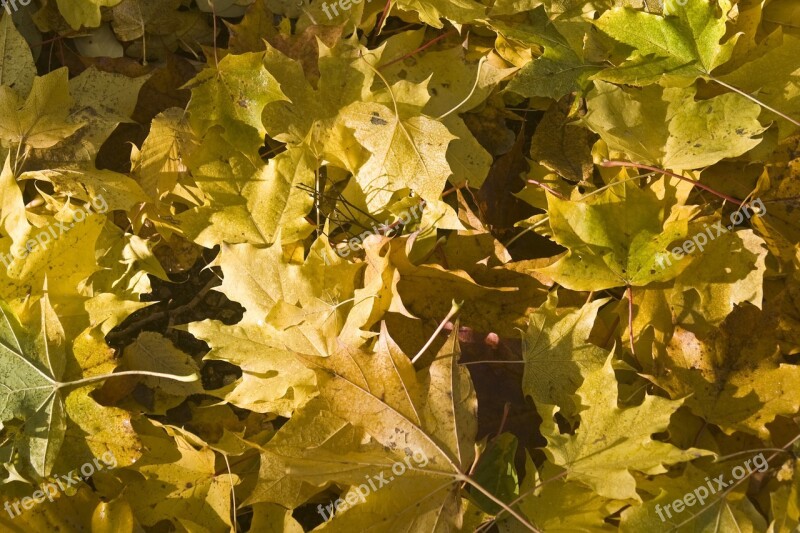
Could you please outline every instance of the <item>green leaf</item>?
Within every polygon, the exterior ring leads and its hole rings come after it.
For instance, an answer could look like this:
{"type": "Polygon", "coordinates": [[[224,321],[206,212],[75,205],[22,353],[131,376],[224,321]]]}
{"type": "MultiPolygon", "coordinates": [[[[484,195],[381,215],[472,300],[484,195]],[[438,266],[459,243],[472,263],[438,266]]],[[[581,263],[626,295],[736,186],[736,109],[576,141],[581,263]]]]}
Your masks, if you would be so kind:
{"type": "MultiPolygon", "coordinates": [[[[2,373],[0,379],[0,423],[6,424],[14,420],[23,421],[19,445],[21,454],[39,476],[49,475],[62,447],[67,429],[66,389],[81,387],[115,377],[128,374],[149,375],[185,381],[195,381],[197,376],[173,376],[144,371],[129,372],[93,376],[61,382],[67,368],[67,347],[63,328],[46,295],[37,302],[39,309],[32,312],[32,330],[22,326],[18,318],[5,302],[0,299],[0,366],[2,373]]],[[[85,417],[85,408],[77,412],[85,417]]],[[[69,372],[82,372],[80,367],[69,372]]]]}
{"type": "Polygon", "coordinates": [[[668,188],[661,198],[653,188],[640,189],[637,185],[629,182],[618,182],[597,194],[587,195],[586,199],[573,201],[560,199],[548,193],[549,224],[554,242],[568,248],[568,252],[551,265],[538,270],[570,290],[598,290],[622,286],[644,286],[651,283],[673,279],[687,265],[687,261],[670,264],[663,259],[668,256],[671,242],[684,240],[689,234],[689,223],[695,208],[680,206],[679,190],[687,191],[684,182],[676,189],[668,188]]]}
{"type": "MultiPolygon", "coordinates": [[[[517,473],[514,465],[518,444],[516,437],[509,433],[503,433],[492,440],[482,454],[473,478],[481,485],[502,501],[506,502],[514,500],[519,494],[519,483],[517,473]]],[[[483,510],[489,514],[497,514],[502,508],[477,490],[473,490],[471,494],[473,498],[483,510]]]]}
{"type": "Polygon", "coordinates": [[[612,82],[640,85],[656,83],[662,76],[687,78],[691,81],[698,77],[707,77],[718,66],[729,60],[736,41],[736,36],[723,44],[719,44],[726,31],[726,17],[731,8],[730,0],[690,0],[686,2],[665,2],[664,17],[627,8],[615,8],[604,13],[595,23],[598,28],[613,38],[634,48],[634,54],[619,67],[604,70],[594,77],[612,82]]]}
{"type": "Polygon", "coordinates": [[[599,81],[587,97],[588,113],[584,119],[587,125],[602,137],[611,149],[625,152],[634,162],[651,164],[674,170],[695,169],[708,166],[727,158],[737,157],[751,150],[762,141],[755,137],[765,131],[757,119],[761,111],[759,106],[740,95],[731,93],[700,101],[695,99],[696,89],[663,88],[655,86],[638,89],[627,89],[599,81]]]}
{"type": "Polygon", "coordinates": [[[523,67],[517,75],[509,84],[507,89],[525,97],[541,96],[559,100],[561,97],[584,88],[589,77],[601,67],[587,63],[580,52],[573,49],[570,43],[559,30],[560,22],[550,20],[542,5],[528,13],[527,23],[522,25],[501,23],[493,20],[492,26],[505,36],[529,44],[537,45],[544,48],[543,54],[523,67]]]}
{"type": "Polygon", "coordinates": [[[192,97],[188,109],[192,126],[198,133],[203,134],[214,125],[220,125],[225,129],[224,138],[233,145],[248,148],[261,146],[266,130],[260,118],[266,104],[288,99],[281,90],[276,79],[263,67],[264,54],[254,52],[238,55],[228,55],[221,59],[217,65],[206,68],[191,81],[189,86],[192,90],[192,97]]]}
{"type": "Polygon", "coordinates": [[[13,419],[25,420],[23,429],[27,441],[22,452],[38,474],[43,477],[49,474],[61,447],[66,429],[66,419],[63,400],[59,387],[66,365],[64,332],[47,298],[40,300],[40,313],[36,316],[39,329],[32,333],[25,330],[5,302],[0,301],[0,366],[2,373],[0,384],[0,422],[7,423],[13,419]]]}

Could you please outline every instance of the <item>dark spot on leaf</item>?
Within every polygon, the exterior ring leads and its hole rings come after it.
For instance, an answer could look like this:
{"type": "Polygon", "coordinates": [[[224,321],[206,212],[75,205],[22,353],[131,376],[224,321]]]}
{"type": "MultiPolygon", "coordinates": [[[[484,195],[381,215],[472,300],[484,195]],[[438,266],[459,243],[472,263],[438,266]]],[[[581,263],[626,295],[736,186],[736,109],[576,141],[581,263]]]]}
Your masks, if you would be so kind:
{"type": "Polygon", "coordinates": [[[370,121],[373,125],[385,125],[389,123],[386,120],[382,119],[377,112],[373,112],[370,121]]]}

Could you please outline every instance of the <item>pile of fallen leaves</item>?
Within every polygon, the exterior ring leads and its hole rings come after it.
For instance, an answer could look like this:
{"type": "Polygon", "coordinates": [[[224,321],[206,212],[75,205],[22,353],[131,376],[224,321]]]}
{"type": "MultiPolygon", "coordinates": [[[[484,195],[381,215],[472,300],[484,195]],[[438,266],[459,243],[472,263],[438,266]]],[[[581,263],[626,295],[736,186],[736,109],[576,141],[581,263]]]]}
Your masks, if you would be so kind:
{"type": "Polygon", "coordinates": [[[800,13],[795,0],[31,0],[4,0],[0,35],[0,530],[26,532],[356,532],[797,531],[800,520],[800,13]]]}

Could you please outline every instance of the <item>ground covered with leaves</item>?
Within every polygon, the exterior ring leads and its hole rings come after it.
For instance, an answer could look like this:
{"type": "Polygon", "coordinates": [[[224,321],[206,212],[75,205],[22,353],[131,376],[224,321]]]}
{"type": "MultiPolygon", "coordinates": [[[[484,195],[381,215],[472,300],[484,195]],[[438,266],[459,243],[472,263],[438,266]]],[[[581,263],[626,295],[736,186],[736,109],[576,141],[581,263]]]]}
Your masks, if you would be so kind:
{"type": "Polygon", "coordinates": [[[793,532],[800,522],[800,8],[795,0],[102,0],[4,0],[0,26],[0,526],[3,532],[499,532],[793,532]]]}

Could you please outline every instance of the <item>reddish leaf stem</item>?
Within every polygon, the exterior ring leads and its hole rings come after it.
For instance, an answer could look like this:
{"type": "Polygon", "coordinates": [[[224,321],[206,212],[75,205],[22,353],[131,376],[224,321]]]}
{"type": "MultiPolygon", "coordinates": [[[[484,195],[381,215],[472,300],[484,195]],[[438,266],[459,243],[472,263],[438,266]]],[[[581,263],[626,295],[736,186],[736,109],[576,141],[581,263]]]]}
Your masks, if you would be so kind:
{"type": "Polygon", "coordinates": [[[455,33],[455,30],[451,30],[429,41],[416,49],[381,66],[377,67],[380,70],[414,55],[415,54],[424,50],[439,41],[455,33]]]}
{"type": "Polygon", "coordinates": [[[386,0],[386,3],[382,12],[379,20],[375,28],[373,37],[379,35],[390,10],[392,0],[386,0]]]}
{"type": "Polygon", "coordinates": [[[538,186],[555,196],[563,200],[569,200],[563,194],[540,182],[536,180],[532,179],[528,179],[527,182],[538,186]]]}
{"type": "Polygon", "coordinates": [[[603,162],[601,166],[608,167],[627,167],[641,169],[664,174],[690,183],[697,187],[706,191],[716,196],[731,202],[739,206],[744,205],[744,202],[733,197],[720,192],[712,188],[697,181],[664,169],[652,166],[624,161],[609,160],[603,162]]]}

